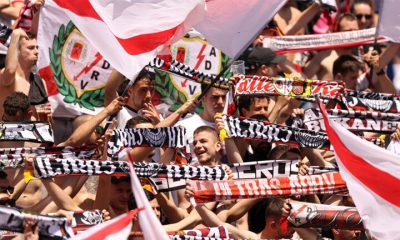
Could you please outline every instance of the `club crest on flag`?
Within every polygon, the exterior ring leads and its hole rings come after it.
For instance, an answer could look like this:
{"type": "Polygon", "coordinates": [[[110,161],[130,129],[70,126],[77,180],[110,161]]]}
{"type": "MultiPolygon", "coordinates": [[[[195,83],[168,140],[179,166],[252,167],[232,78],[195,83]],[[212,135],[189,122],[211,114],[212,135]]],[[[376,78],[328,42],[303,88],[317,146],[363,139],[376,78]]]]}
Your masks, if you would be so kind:
{"type": "MultiPolygon", "coordinates": [[[[228,62],[229,58],[223,54],[220,50],[214,47],[204,40],[198,37],[191,38],[183,38],[171,46],[170,49],[172,54],[172,58],[179,62],[189,66],[201,72],[211,74],[218,74],[228,62]]],[[[200,94],[200,84],[188,79],[160,71],[157,70],[156,80],[157,86],[157,92],[160,96],[160,100],[171,105],[169,111],[173,112],[187,100],[187,99],[200,94]]],[[[196,113],[202,109],[198,107],[196,113]]]]}
{"type": "Polygon", "coordinates": [[[76,104],[85,109],[92,110],[96,107],[103,107],[103,101],[105,92],[104,87],[111,71],[111,66],[103,57],[88,41],[75,26],[71,21],[66,25],[61,25],[58,32],[58,35],[54,36],[52,46],[49,50],[50,64],[59,93],[64,96],[63,100],[65,103],[76,104]]]}

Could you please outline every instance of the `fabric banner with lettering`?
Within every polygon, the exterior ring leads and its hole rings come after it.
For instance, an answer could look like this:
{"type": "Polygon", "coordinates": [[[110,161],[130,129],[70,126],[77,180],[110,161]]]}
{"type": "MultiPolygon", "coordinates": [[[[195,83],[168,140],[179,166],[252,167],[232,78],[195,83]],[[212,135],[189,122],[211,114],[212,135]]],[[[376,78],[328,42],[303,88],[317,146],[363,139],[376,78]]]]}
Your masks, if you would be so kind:
{"type": "Polygon", "coordinates": [[[342,193],[347,191],[346,184],[338,172],[315,175],[280,177],[264,179],[244,180],[203,181],[191,181],[190,183],[194,193],[194,199],[196,203],[203,203],[223,200],[266,197],[273,197],[318,194],[327,194],[342,193]]]}
{"type": "Polygon", "coordinates": [[[110,64],[96,48],[90,43],[73,23],[63,10],[53,1],[49,1],[41,8],[38,35],[39,51],[38,70],[40,75],[45,81],[54,116],[71,118],[83,114],[89,114],[94,115],[100,111],[104,105],[105,84],[111,72],[112,68],[110,64]]]}
{"type": "Polygon", "coordinates": [[[176,127],[152,128],[134,128],[118,129],[114,130],[110,140],[109,139],[107,153],[109,157],[113,157],[123,149],[125,148],[137,146],[160,147],[165,147],[180,148],[188,146],[188,139],[186,136],[186,128],[176,127]]]}
{"type": "Polygon", "coordinates": [[[77,147],[66,146],[64,147],[39,147],[31,148],[27,147],[19,148],[0,148],[0,154],[2,155],[19,154],[31,154],[37,155],[60,154],[64,154],[71,153],[75,154],[76,157],[82,159],[87,159],[93,156],[96,152],[97,145],[88,145],[87,146],[77,147]]]}
{"type": "MultiPolygon", "coordinates": [[[[156,58],[150,62],[149,66],[154,68],[168,72],[185,78],[196,82],[202,84],[210,84],[216,77],[216,75],[202,72],[176,60],[172,60],[171,63],[159,58],[156,58]]],[[[213,84],[214,88],[215,87],[223,89],[229,89],[229,84],[228,79],[222,77],[213,84]]]]}
{"type": "MultiPolygon", "coordinates": [[[[42,178],[70,175],[110,175],[117,176],[129,174],[129,169],[127,161],[103,161],[91,160],[69,159],[59,159],[38,157],[33,161],[34,167],[34,173],[35,177],[42,178]]],[[[176,165],[169,165],[157,163],[146,163],[133,163],[134,168],[138,176],[146,178],[151,177],[161,178],[182,179],[211,180],[226,180],[228,177],[224,165],[212,167],[204,166],[176,165]]]]}
{"type": "Polygon", "coordinates": [[[250,75],[241,75],[235,78],[239,81],[235,86],[235,95],[275,95],[290,96],[299,98],[312,97],[317,95],[326,98],[337,98],[344,90],[344,82],[332,82],[315,80],[283,78],[272,78],[264,76],[250,75]]]}
{"type": "Polygon", "coordinates": [[[52,129],[48,122],[0,122],[0,141],[21,141],[43,143],[53,143],[54,139],[52,129]]]}
{"type": "Polygon", "coordinates": [[[346,91],[345,95],[348,96],[366,99],[375,100],[400,100],[400,94],[390,94],[386,93],[370,92],[358,91],[346,89],[346,91]]]}
{"type": "Polygon", "coordinates": [[[292,226],[306,228],[310,227],[315,228],[331,229],[333,228],[337,229],[358,230],[365,230],[360,216],[355,207],[337,206],[318,204],[308,203],[306,202],[290,201],[291,209],[289,214],[288,219],[292,226]]]}
{"type": "MultiPolygon", "coordinates": [[[[350,131],[360,132],[367,131],[385,133],[391,133],[395,131],[400,123],[400,114],[367,111],[351,110],[328,109],[327,111],[329,118],[333,121],[338,123],[350,131]]],[[[321,112],[317,109],[308,109],[305,111],[303,123],[305,128],[312,131],[326,131],[325,126],[323,122],[323,118],[321,112]]]]}
{"type": "Polygon", "coordinates": [[[375,111],[389,113],[400,113],[400,100],[395,99],[391,100],[375,99],[361,98],[349,96],[345,96],[343,100],[343,101],[348,108],[356,110],[365,111],[375,111]]]}
{"type": "Polygon", "coordinates": [[[74,236],[71,226],[69,226],[65,217],[51,216],[39,215],[35,215],[21,212],[21,211],[14,208],[11,208],[0,206],[0,230],[21,233],[25,231],[23,226],[24,219],[28,217],[37,220],[38,224],[39,234],[39,238],[64,239],[74,236]]]}
{"type": "Polygon", "coordinates": [[[294,144],[302,147],[306,147],[330,150],[330,144],[327,135],[322,132],[317,132],[304,129],[285,126],[249,119],[239,118],[223,115],[224,125],[224,130],[220,134],[221,139],[230,138],[240,138],[287,144],[294,144]]]}
{"type": "MultiPolygon", "coordinates": [[[[282,176],[293,176],[298,174],[298,160],[264,160],[266,161],[261,161],[231,164],[229,165],[232,171],[233,179],[249,179],[266,178],[270,178],[282,176]]],[[[167,192],[179,189],[185,188],[186,184],[186,179],[190,179],[187,177],[183,178],[149,178],[150,182],[156,191],[167,192]]],[[[216,178],[211,180],[217,180],[216,178]]]]}
{"type": "MultiPolygon", "coordinates": [[[[214,227],[197,229],[189,230],[183,230],[175,232],[167,232],[171,239],[186,239],[184,238],[179,238],[182,237],[196,237],[207,238],[228,239],[229,237],[228,229],[224,226],[220,226],[218,227],[214,227]]],[[[193,238],[196,239],[198,238],[193,238]]]]}
{"type": "MultiPolygon", "coordinates": [[[[289,52],[297,52],[312,51],[328,49],[339,48],[345,48],[359,46],[366,44],[373,43],[376,29],[374,28],[360,30],[322,34],[297,35],[289,36],[265,37],[263,41],[263,45],[264,47],[273,49],[277,54],[283,54],[289,52]]],[[[378,38],[378,42],[385,42],[389,39],[382,38],[378,38]]]]}

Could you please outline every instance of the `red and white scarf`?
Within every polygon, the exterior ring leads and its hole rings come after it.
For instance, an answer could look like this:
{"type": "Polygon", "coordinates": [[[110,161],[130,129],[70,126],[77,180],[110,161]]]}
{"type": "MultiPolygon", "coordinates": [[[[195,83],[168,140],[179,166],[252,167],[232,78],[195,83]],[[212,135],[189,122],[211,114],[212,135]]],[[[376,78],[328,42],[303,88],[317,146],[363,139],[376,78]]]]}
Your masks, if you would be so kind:
{"type": "MultiPolygon", "coordinates": [[[[300,52],[320,50],[328,49],[353,47],[362,45],[367,44],[373,43],[375,35],[376,29],[374,28],[367,29],[354,31],[339,32],[324,34],[302,35],[285,36],[269,37],[264,38],[263,46],[267,48],[273,49],[276,53],[281,54],[289,52],[300,52]]],[[[378,38],[378,42],[387,42],[388,39],[382,37],[378,38]]]]}
{"type": "Polygon", "coordinates": [[[325,194],[341,193],[347,191],[346,184],[338,172],[330,173],[315,175],[282,177],[265,179],[243,180],[204,181],[191,181],[191,187],[194,192],[194,199],[197,204],[202,203],[232,199],[255,198],[276,196],[274,197],[300,195],[325,194]]]}

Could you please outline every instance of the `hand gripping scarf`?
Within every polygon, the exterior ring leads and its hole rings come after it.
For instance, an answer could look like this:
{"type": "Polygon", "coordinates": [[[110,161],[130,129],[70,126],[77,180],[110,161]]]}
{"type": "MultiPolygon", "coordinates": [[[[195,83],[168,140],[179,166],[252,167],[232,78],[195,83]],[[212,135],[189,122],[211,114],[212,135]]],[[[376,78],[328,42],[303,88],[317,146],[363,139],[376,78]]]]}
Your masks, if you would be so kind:
{"type": "Polygon", "coordinates": [[[338,172],[314,175],[282,177],[265,179],[243,180],[204,181],[191,181],[191,186],[194,192],[194,197],[195,203],[204,203],[208,202],[235,199],[269,197],[277,197],[299,195],[326,194],[341,193],[347,191],[346,184],[338,172]]]}
{"type": "MultiPolygon", "coordinates": [[[[169,72],[194,81],[201,84],[210,84],[216,77],[215,75],[203,73],[175,60],[171,62],[167,62],[160,58],[156,58],[150,62],[149,66],[160,70],[169,72]]],[[[213,88],[214,87],[227,90],[229,88],[229,84],[228,79],[221,77],[213,84],[213,88]]]]}
{"type": "Polygon", "coordinates": [[[54,143],[53,133],[49,123],[45,122],[0,122],[0,141],[21,141],[43,143],[54,143]]]}
{"type": "Polygon", "coordinates": [[[307,227],[329,229],[335,228],[339,229],[354,230],[365,230],[360,215],[355,207],[335,206],[302,202],[295,201],[291,201],[290,204],[292,208],[288,217],[288,220],[292,226],[297,227],[307,227]]]}
{"type": "Polygon", "coordinates": [[[23,233],[24,229],[23,224],[24,219],[27,217],[33,218],[38,221],[39,234],[40,240],[41,238],[62,239],[66,239],[74,235],[71,228],[67,223],[67,219],[64,217],[49,216],[41,215],[35,215],[24,213],[16,209],[12,208],[4,207],[0,206],[0,230],[14,232],[23,233]]]}
{"type": "MultiPolygon", "coordinates": [[[[366,131],[385,133],[390,133],[395,131],[400,123],[400,114],[367,111],[349,110],[328,109],[327,111],[329,118],[338,123],[347,129],[351,131],[361,132],[366,131]]],[[[321,112],[317,109],[306,109],[304,116],[304,121],[303,123],[305,128],[312,131],[326,131],[321,112]]]]}
{"type": "Polygon", "coordinates": [[[108,148],[107,153],[109,157],[114,157],[118,153],[124,148],[137,146],[158,147],[162,147],[181,148],[186,146],[189,144],[188,140],[186,136],[186,129],[181,127],[167,127],[163,128],[134,128],[118,129],[114,130],[110,140],[108,143],[108,148]]]}
{"type": "Polygon", "coordinates": [[[239,81],[238,82],[235,87],[235,92],[236,96],[245,95],[271,95],[290,96],[303,99],[313,97],[317,95],[326,98],[337,98],[340,93],[344,91],[344,82],[332,82],[315,80],[284,78],[272,78],[264,76],[250,75],[241,75],[235,78],[239,81]]]}
{"type": "MultiPolygon", "coordinates": [[[[344,47],[349,47],[358,46],[374,42],[375,33],[376,29],[374,28],[367,29],[354,31],[339,32],[324,34],[300,35],[287,36],[269,37],[264,38],[263,46],[272,49],[279,54],[283,54],[289,52],[299,52],[329,49],[344,47]]],[[[381,37],[377,39],[380,42],[385,42],[389,40],[381,37]]]]}

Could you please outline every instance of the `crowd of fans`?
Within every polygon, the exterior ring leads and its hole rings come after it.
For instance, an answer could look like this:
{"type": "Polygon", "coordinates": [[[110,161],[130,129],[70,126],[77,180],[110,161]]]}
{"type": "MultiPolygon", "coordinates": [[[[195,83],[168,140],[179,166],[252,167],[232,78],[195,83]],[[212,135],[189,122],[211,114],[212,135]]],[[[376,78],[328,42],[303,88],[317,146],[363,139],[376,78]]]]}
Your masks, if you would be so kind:
{"type": "MultiPolygon", "coordinates": [[[[120,96],[130,81],[114,69],[105,87],[104,110],[94,116],[82,115],[73,120],[73,130],[66,139],[57,139],[54,145],[75,147],[95,145],[100,149],[97,160],[107,160],[105,149],[114,129],[135,128],[156,128],[178,126],[186,128],[192,156],[188,164],[196,166],[211,166],[267,160],[286,159],[299,160],[299,174],[306,175],[308,166],[336,166],[334,151],[311,149],[248,139],[227,139],[221,143],[219,133],[225,126],[219,113],[223,113],[227,103],[227,90],[213,87],[207,90],[201,99],[192,98],[168,116],[162,116],[152,102],[155,85],[152,72],[145,68],[139,74],[125,96],[120,96]],[[200,103],[204,109],[198,114],[193,111],[200,103]],[[113,115],[113,122],[106,122],[113,115]]],[[[392,43],[344,48],[278,55],[270,49],[263,47],[263,39],[270,36],[328,33],[366,29],[376,26],[378,17],[377,11],[379,2],[370,0],[306,1],[289,0],[241,57],[246,62],[246,74],[273,77],[284,76],[331,81],[343,81],[347,89],[362,91],[395,94],[396,65],[399,57],[398,45],[392,43]]],[[[337,229],[297,228],[281,229],[280,219],[290,211],[290,198],[263,198],[216,202],[192,207],[189,200],[194,194],[189,184],[186,189],[156,194],[146,190],[147,196],[153,209],[167,231],[176,231],[225,225],[233,239],[272,239],[291,238],[314,239],[355,239],[366,238],[368,234],[363,231],[337,229]]],[[[66,176],[54,178],[36,179],[24,182],[24,168],[8,168],[0,170],[0,201],[4,205],[39,214],[55,213],[61,210],[77,212],[82,210],[101,209],[108,219],[113,218],[135,208],[129,176],[66,176]]],[[[38,45],[33,26],[30,33],[18,27],[12,31],[6,55],[2,56],[3,67],[0,73],[0,112],[3,122],[49,121],[57,135],[69,132],[61,126],[54,125],[44,83],[33,69],[38,58],[38,45]]],[[[284,125],[288,124],[292,118],[304,114],[304,109],[317,108],[315,104],[286,96],[264,96],[246,95],[236,99],[236,116],[284,125]]],[[[177,149],[170,148],[166,149],[141,146],[130,149],[125,161],[177,164],[177,149]]],[[[306,202],[348,206],[354,206],[350,195],[313,195],[293,198],[306,202]]],[[[10,27],[25,3],[21,1],[0,0],[0,22],[10,27]]],[[[14,239],[38,239],[36,225],[33,220],[26,220],[24,235],[16,235],[14,239]]],[[[39,143],[15,141],[0,141],[1,148],[40,147],[39,143]]],[[[141,232],[138,222],[135,218],[132,232],[141,232]]],[[[25,155],[25,169],[35,156],[25,155]]],[[[34,1],[35,13],[44,2],[34,1]]],[[[380,137],[378,133],[364,132],[364,136],[380,137]]],[[[208,85],[202,84],[202,92],[208,85]]],[[[235,84],[234,77],[230,84],[235,84]]]]}

